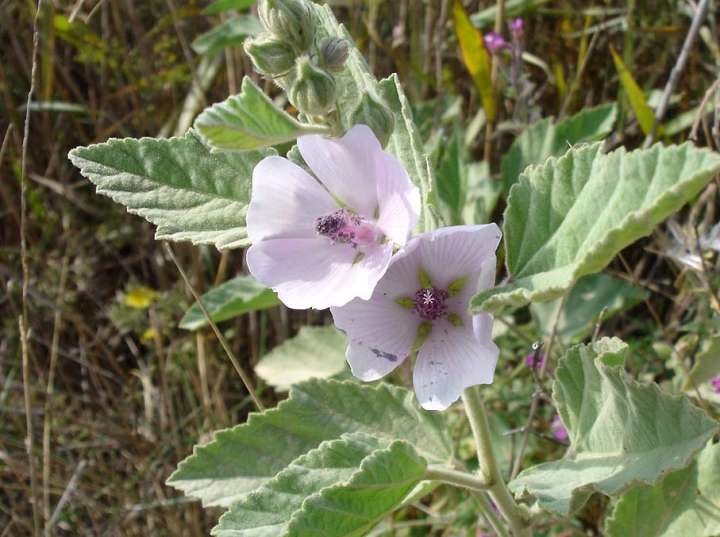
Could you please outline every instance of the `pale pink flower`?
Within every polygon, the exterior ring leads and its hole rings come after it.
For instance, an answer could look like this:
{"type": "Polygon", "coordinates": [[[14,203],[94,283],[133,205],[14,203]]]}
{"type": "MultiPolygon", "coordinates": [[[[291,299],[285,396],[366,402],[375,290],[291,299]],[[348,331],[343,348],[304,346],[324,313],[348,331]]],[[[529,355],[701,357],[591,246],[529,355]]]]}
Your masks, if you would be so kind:
{"type": "Polygon", "coordinates": [[[504,49],[509,47],[509,45],[503,36],[497,32],[491,31],[484,38],[484,42],[487,49],[492,53],[497,53],[504,49]]]}
{"type": "Polygon", "coordinates": [[[400,163],[384,150],[369,127],[357,124],[340,139],[331,139],[316,135],[299,137],[298,142],[299,151],[315,177],[296,164],[282,157],[267,157],[253,170],[252,193],[247,215],[247,232],[252,245],[246,254],[249,271],[257,280],[274,289],[288,307],[298,309],[314,308],[319,309],[345,304],[356,297],[368,299],[387,268],[393,252],[393,244],[404,245],[418,218],[420,207],[419,192],[400,163]]]}
{"type": "Polygon", "coordinates": [[[364,381],[372,381],[387,375],[410,356],[416,356],[413,379],[416,394],[421,406],[431,410],[444,410],[455,401],[468,386],[492,383],[499,352],[491,337],[492,317],[485,313],[471,316],[468,312],[470,298],[480,290],[494,286],[496,257],[495,252],[502,234],[496,225],[491,225],[446,227],[414,237],[393,259],[369,300],[356,299],[342,307],[331,308],[336,326],[345,332],[348,338],[347,359],[355,376],[364,381]]]}

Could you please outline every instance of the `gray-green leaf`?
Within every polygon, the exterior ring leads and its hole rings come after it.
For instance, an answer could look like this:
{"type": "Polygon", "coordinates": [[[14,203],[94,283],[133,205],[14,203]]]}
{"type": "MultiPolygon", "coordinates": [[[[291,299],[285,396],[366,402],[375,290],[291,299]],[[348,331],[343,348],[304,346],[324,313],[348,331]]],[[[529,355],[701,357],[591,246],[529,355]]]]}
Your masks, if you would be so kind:
{"type": "Polygon", "coordinates": [[[564,458],[558,461],[540,464],[523,471],[510,485],[515,492],[527,491],[535,496],[543,508],[563,516],[580,507],[592,492],[597,491],[611,496],[619,494],[636,484],[654,484],[669,472],[686,467],[695,455],[718,429],[717,424],[691,403],[689,399],[666,394],[655,384],[643,385],[630,378],[619,365],[627,346],[618,339],[603,339],[591,345],[579,345],[571,348],[561,360],[556,373],[553,395],[571,441],[571,446],[564,458]]]}
{"type": "Polygon", "coordinates": [[[194,127],[211,147],[218,149],[244,151],[277,145],[295,140],[299,135],[326,132],[326,127],[302,124],[276,106],[257,86],[250,78],[245,77],[242,82],[241,93],[233,96],[204,110],[195,121],[194,127]]]}
{"type": "Polygon", "coordinates": [[[246,38],[261,32],[262,27],[258,19],[253,15],[239,15],[229,19],[207,32],[200,35],[193,41],[191,45],[194,51],[199,54],[213,54],[227,47],[241,45],[246,38]]]}
{"type": "Polygon", "coordinates": [[[562,156],[571,146],[581,143],[599,141],[606,137],[611,131],[616,120],[617,106],[613,103],[587,109],[558,123],[554,123],[552,118],[545,118],[527,127],[514,142],[509,150],[503,157],[501,161],[501,172],[506,192],[516,183],[521,172],[531,165],[541,164],[548,158],[552,156],[562,156]]]}
{"type": "Polygon", "coordinates": [[[636,487],[624,494],[617,502],[611,516],[606,522],[605,533],[608,537],[624,537],[634,535],[645,537],[674,537],[678,536],[711,537],[720,534],[720,444],[711,444],[706,446],[692,465],[687,468],[671,473],[661,482],[654,486],[642,486],[636,487]]]}
{"type": "MultiPolygon", "coordinates": [[[[216,287],[203,295],[201,299],[214,323],[221,322],[238,316],[251,311],[256,311],[270,308],[280,303],[276,293],[258,282],[250,276],[238,276],[216,287]]],[[[179,323],[179,327],[186,330],[196,330],[207,325],[207,319],[196,302],[192,307],[188,309],[179,323]]]]}
{"type": "Polygon", "coordinates": [[[245,217],[250,194],[250,179],[254,166],[265,156],[272,153],[254,151],[241,154],[219,153],[213,155],[192,131],[182,137],[163,139],[144,138],[138,139],[112,139],[104,143],[73,149],[68,156],[82,174],[97,186],[97,191],[126,206],[129,212],[140,215],[157,226],[156,238],[178,241],[189,240],[196,244],[213,244],[220,248],[233,248],[248,244],[245,226],[245,217]]]}
{"type": "Polygon", "coordinates": [[[511,190],[505,215],[504,232],[508,269],[513,282],[481,293],[474,297],[471,304],[474,311],[486,310],[493,312],[521,306],[533,301],[546,301],[560,296],[581,277],[602,270],[618,252],[639,238],[650,234],[656,225],[681,207],[704,187],[720,169],[720,154],[688,145],[665,147],[658,144],[649,149],[628,153],[623,149],[602,155],[600,143],[572,149],[559,159],[551,158],[543,165],[530,167],[522,174],[520,180],[511,190]]]}
{"type": "Polygon", "coordinates": [[[217,433],[214,442],[195,448],[194,454],[181,463],[167,482],[188,495],[201,499],[205,505],[229,505],[261,486],[297,458],[320,445],[324,441],[340,438],[343,434],[358,432],[368,434],[385,441],[404,440],[417,447],[419,455],[432,464],[445,464],[453,457],[448,425],[444,414],[424,412],[418,405],[412,392],[399,387],[382,384],[371,386],[348,381],[312,380],[291,387],[290,396],[275,409],[251,415],[247,423],[217,433]]]}
{"type": "Polygon", "coordinates": [[[345,370],[345,360],[346,338],[342,333],[332,326],[306,326],[301,328],[297,335],[274,348],[269,354],[262,358],[255,368],[257,375],[270,385],[281,391],[287,391],[291,385],[314,378],[330,378],[345,370]]]}
{"type": "Polygon", "coordinates": [[[714,377],[720,374],[720,337],[716,336],[711,338],[706,342],[704,342],[702,350],[697,354],[695,363],[689,372],[688,378],[685,383],[684,389],[689,391],[693,386],[697,387],[709,381],[714,377]]]}
{"type": "Polygon", "coordinates": [[[358,535],[373,526],[383,517],[396,508],[425,475],[426,463],[409,444],[403,441],[386,442],[361,433],[343,435],[340,439],[323,442],[319,447],[298,458],[269,482],[234,505],[220,520],[213,533],[221,537],[256,537],[313,536],[322,534],[327,537],[358,535]]]}

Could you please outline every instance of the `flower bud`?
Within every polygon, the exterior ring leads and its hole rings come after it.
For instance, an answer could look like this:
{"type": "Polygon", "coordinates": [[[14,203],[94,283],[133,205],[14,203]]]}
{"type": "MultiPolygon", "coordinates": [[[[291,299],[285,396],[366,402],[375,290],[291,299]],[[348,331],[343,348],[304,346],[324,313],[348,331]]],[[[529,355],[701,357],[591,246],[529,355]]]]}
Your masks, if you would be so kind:
{"type": "Polygon", "coordinates": [[[327,37],[320,44],[319,52],[321,63],[323,67],[332,71],[338,71],[342,69],[348,58],[350,50],[350,44],[346,39],[335,37],[327,37]]]}
{"type": "Polygon", "coordinates": [[[353,124],[365,124],[374,132],[383,147],[386,146],[393,132],[395,123],[394,115],[390,109],[378,100],[367,93],[365,93],[359,105],[352,115],[353,124]]]}
{"type": "Polygon", "coordinates": [[[258,4],[258,14],[261,22],[265,28],[279,39],[286,41],[296,48],[301,52],[307,51],[313,43],[315,32],[315,24],[311,9],[306,0],[261,0],[258,4]]]}
{"type": "Polygon", "coordinates": [[[336,97],[336,90],[334,78],[324,71],[312,65],[307,56],[297,60],[297,71],[296,78],[290,90],[290,99],[300,112],[314,116],[326,114],[334,108],[336,97]]]}
{"type": "Polygon", "coordinates": [[[255,38],[247,39],[244,44],[244,49],[253,62],[259,72],[270,77],[275,78],[285,75],[293,68],[295,60],[295,54],[292,46],[267,34],[263,34],[255,38]]]}

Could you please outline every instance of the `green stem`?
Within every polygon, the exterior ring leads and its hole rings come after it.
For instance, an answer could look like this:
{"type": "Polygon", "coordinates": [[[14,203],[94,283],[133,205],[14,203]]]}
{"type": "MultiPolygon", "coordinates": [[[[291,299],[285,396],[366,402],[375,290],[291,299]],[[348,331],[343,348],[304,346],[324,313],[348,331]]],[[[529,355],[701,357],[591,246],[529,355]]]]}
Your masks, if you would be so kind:
{"type": "Polygon", "coordinates": [[[489,483],[488,493],[507,522],[516,537],[531,537],[527,515],[514,499],[510,493],[501,475],[494,453],[485,408],[477,386],[465,390],[462,397],[477,447],[477,452],[480,469],[485,481],[489,483]]]}
{"type": "Polygon", "coordinates": [[[502,521],[497,515],[488,498],[486,493],[478,492],[474,492],[473,495],[477,502],[482,515],[493,529],[499,537],[510,537],[510,536],[502,521]]]}
{"type": "Polygon", "coordinates": [[[489,485],[487,481],[479,478],[472,474],[443,468],[429,467],[426,472],[426,479],[430,480],[439,481],[456,486],[477,491],[482,491],[487,489],[489,485]]]}

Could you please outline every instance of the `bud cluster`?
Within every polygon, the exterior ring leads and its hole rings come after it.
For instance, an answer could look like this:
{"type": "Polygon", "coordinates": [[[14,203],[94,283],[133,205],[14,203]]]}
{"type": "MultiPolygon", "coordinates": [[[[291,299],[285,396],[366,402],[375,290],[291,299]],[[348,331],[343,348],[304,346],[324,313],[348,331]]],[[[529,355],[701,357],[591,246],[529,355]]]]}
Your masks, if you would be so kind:
{"type": "MultiPolygon", "coordinates": [[[[287,91],[290,101],[302,114],[313,117],[326,116],[336,109],[338,95],[334,76],[342,72],[350,54],[351,44],[347,39],[333,36],[322,37],[317,35],[317,23],[309,0],[258,0],[258,15],[265,30],[262,34],[247,40],[244,45],[245,51],[252,60],[257,71],[274,80],[287,91]]],[[[352,114],[352,124],[364,124],[370,127],[385,147],[394,129],[394,114],[376,97],[366,93],[352,114]]]]}

